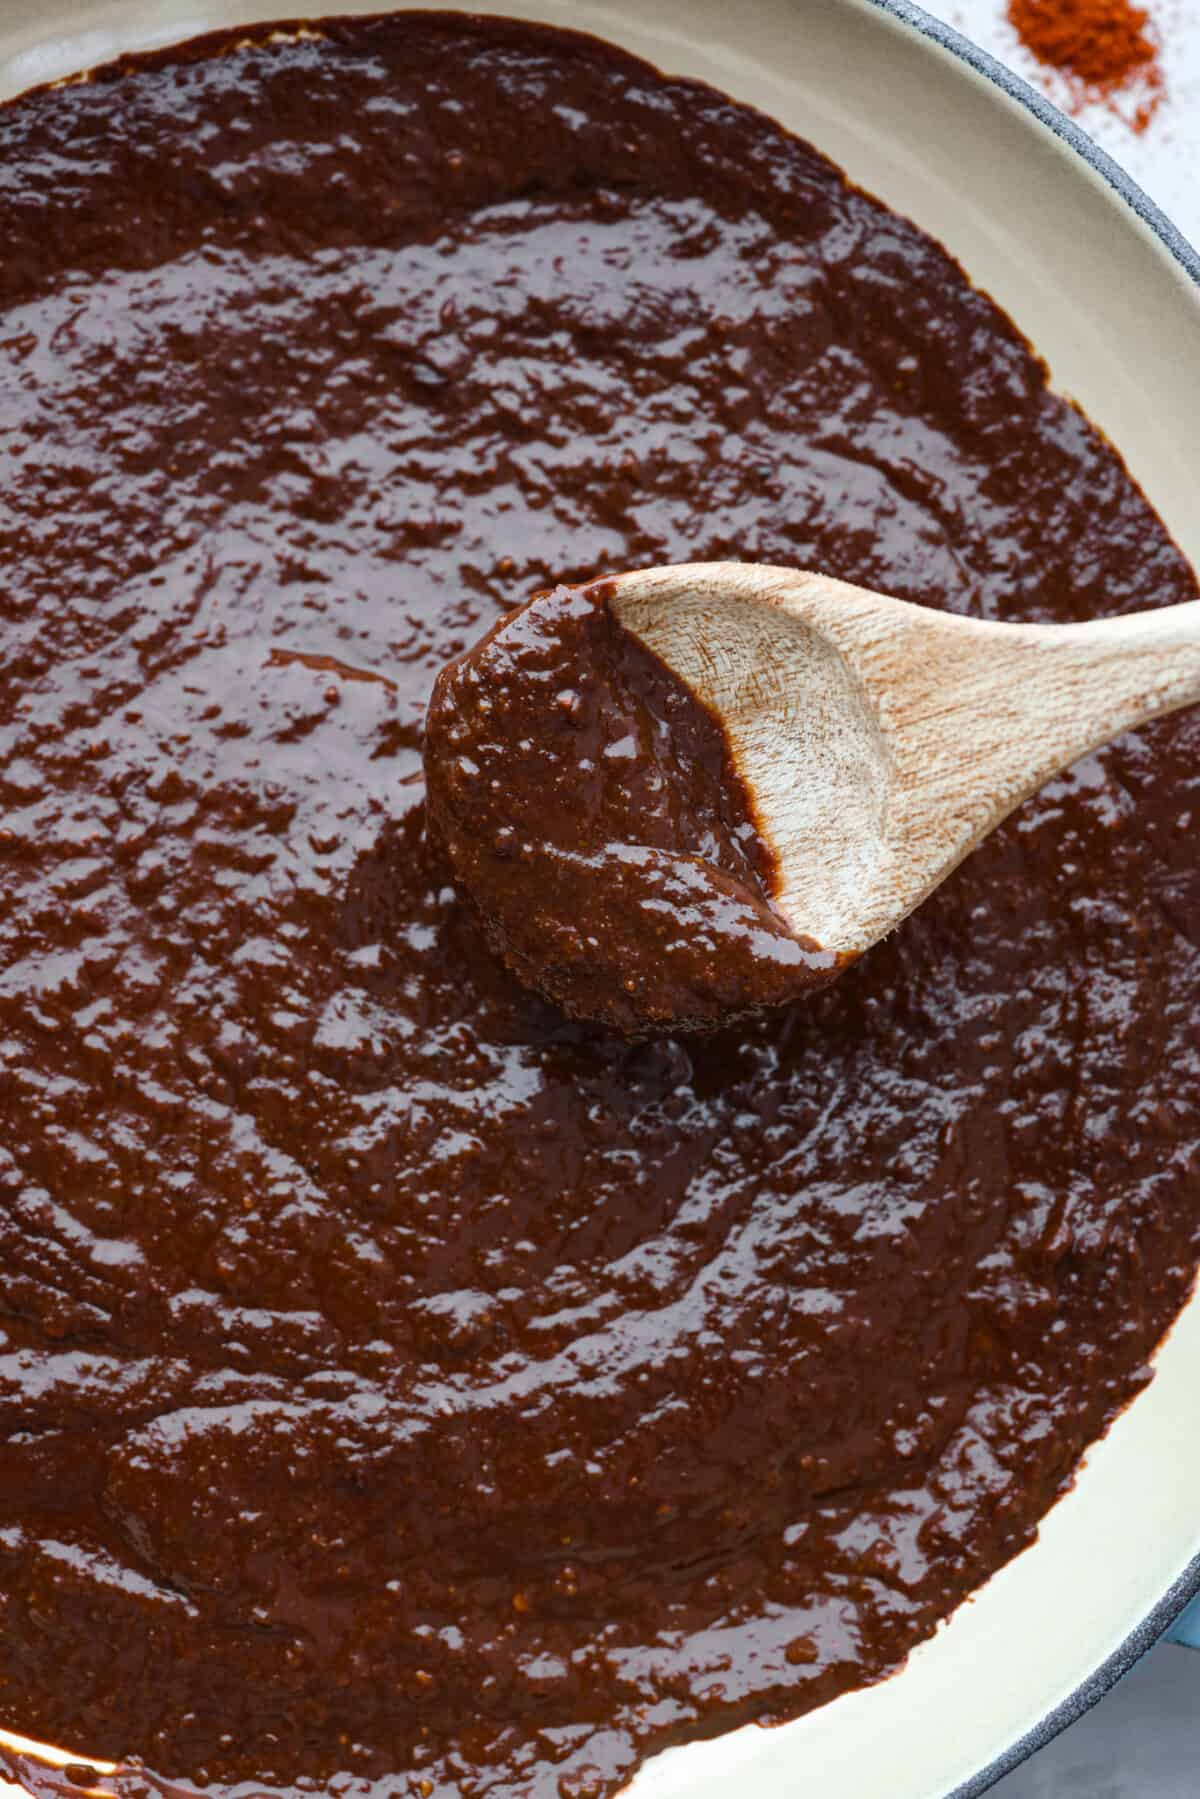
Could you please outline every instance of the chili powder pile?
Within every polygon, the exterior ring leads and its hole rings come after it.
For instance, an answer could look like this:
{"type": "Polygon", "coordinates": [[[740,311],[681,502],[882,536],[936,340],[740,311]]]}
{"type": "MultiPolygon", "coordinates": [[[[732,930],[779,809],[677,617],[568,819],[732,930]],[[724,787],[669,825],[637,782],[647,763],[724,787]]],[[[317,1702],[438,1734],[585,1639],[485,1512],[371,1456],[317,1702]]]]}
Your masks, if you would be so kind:
{"type": "Polygon", "coordinates": [[[1009,0],[1008,18],[1025,46],[1040,62],[1063,73],[1071,87],[1070,103],[1077,107],[1097,98],[1107,98],[1138,83],[1142,89],[1141,101],[1128,121],[1139,133],[1147,128],[1164,96],[1165,89],[1156,40],[1146,11],[1127,0],[1009,0]]]}

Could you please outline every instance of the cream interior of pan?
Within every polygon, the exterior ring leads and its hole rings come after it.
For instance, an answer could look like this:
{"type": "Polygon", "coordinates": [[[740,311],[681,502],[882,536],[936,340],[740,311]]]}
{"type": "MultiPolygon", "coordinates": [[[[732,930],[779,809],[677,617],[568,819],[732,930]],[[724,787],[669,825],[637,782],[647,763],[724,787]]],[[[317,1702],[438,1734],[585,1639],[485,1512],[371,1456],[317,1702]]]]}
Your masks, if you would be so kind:
{"type": "MultiPolygon", "coordinates": [[[[594,31],[674,72],[698,76],[769,112],[837,160],[854,180],[935,234],[1020,325],[1049,363],[1057,387],[1075,397],[1116,444],[1185,552],[1200,564],[1200,520],[1193,473],[1200,464],[1200,293],[1152,232],[1106,182],[1028,112],[960,60],[864,0],[632,0],[507,0],[494,10],[594,31]]],[[[635,1799],[715,1799],[739,1782],[758,1799],[788,1799],[802,1789],[833,1799],[940,1799],[1019,1741],[1113,1654],[1200,1553],[1200,1441],[1193,1400],[1200,1369],[1200,1303],[1192,1301],[1159,1353],[1157,1378],[1088,1457],[1075,1486],[1044,1522],[1038,1541],[980,1590],[894,1678],[776,1730],[747,1729],[659,1756],[634,1781],[635,1799]]],[[[280,17],[288,0],[5,0],[0,21],[0,95],[75,73],[125,50],[160,46],[219,26],[280,17]]],[[[323,12],[363,12],[370,4],[325,0],[323,12]]],[[[86,1743],[53,1759],[86,1760],[86,1743]]]]}

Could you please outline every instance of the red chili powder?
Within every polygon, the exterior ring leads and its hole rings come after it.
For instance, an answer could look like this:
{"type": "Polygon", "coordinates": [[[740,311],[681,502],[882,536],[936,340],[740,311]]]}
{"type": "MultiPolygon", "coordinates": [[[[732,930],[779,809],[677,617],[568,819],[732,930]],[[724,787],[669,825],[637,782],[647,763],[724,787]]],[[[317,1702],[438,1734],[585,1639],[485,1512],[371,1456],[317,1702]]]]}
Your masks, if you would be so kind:
{"type": "Polygon", "coordinates": [[[1009,0],[1007,15],[1026,47],[1043,63],[1062,72],[1073,85],[1072,101],[1079,106],[1096,97],[1107,98],[1138,79],[1146,95],[1129,122],[1140,132],[1146,128],[1164,94],[1157,42],[1149,29],[1148,12],[1126,0],[1009,0]]]}

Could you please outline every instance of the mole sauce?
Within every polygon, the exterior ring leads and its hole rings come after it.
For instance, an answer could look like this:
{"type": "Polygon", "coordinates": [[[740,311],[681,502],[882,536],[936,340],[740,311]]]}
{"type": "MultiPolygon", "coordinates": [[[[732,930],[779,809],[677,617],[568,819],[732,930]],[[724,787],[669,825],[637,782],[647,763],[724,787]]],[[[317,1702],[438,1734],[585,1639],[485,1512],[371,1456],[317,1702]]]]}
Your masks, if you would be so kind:
{"type": "Polygon", "coordinates": [[[609,608],[611,583],[542,593],[440,672],[425,727],[424,760],[429,815],[450,854],[456,878],[477,907],[488,942],[525,982],[557,1001],[570,1014],[634,1037],[655,1031],[713,1029],[826,984],[838,973],[839,959],[793,934],[770,904],[774,860],[758,832],[748,795],[733,763],[722,727],[663,662],[622,627],[609,608]]]}
{"type": "MultiPolygon", "coordinates": [[[[661,1745],[796,1714],[892,1671],[962,1598],[1029,1541],[1084,1451],[1149,1376],[1149,1356],[1190,1290],[1200,1227],[1200,722],[1184,715],[1122,740],[1053,782],[988,840],[919,913],[830,987],[730,1033],[629,1044],[527,993],[490,952],[425,827],[420,730],[436,672],[532,590],[622,567],[734,556],[804,566],[985,618],[1077,619],[1194,597],[1194,579],[1110,446],[1063,400],[1018,332],[937,245],[764,116],[588,39],[520,23],[417,14],[212,38],[123,63],[0,112],[0,1726],[123,1764],[107,1785],[134,1799],[184,1780],[221,1790],[598,1799],[661,1745]]],[[[7,1753],[6,1765],[41,1793],[90,1779],[7,1753]]]]}

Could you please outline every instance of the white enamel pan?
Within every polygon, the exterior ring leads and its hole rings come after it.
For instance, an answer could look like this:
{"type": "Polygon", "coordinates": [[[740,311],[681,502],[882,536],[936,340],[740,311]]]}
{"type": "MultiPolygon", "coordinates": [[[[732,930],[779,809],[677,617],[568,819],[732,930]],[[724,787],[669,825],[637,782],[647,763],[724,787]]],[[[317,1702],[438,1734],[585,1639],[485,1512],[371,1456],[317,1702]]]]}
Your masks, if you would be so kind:
{"type": "MultiPolygon", "coordinates": [[[[898,0],[495,0],[489,9],[588,30],[622,44],[670,72],[696,76],[764,109],[833,157],[855,181],[933,233],[1013,318],[1048,361],[1056,387],[1074,397],[1116,444],[1183,549],[1200,567],[1200,258],[1118,167],[1044,100],[954,32],[898,0]]],[[[1193,1300],[1159,1352],[1157,1377],[1088,1456],[1075,1487],[1046,1518],[1037,1542],[997,1575],[890,1679],[783,1728],[746,1730],[659,1756],[635,1780],[632,1799],[716,1799],[737,1787],[758,1799],[972,1799],[1102,1696],[1200,1590],[1200,1300],[1193,1300]]],[[[163,45],[217,26],[303,11],[288,0],[0,0],[0,93],[8,95],[133,49],[163,45]]],[[[370,1],[314,0],[311,12],[375,11],[370,1]]],[[[82,1741],[63,1746],[77,1760],[89,1750],[82,1741]]]]}

